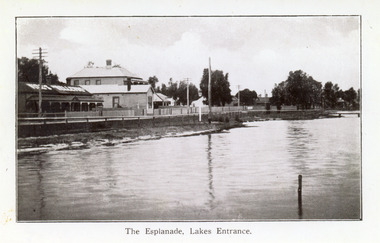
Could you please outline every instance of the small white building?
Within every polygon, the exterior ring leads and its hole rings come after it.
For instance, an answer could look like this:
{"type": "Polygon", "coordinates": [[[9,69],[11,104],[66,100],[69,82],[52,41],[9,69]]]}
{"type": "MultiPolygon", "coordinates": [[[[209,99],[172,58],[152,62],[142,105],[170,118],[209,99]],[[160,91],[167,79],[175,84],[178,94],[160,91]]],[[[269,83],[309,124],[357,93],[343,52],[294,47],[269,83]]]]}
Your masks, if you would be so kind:
{"type": "Polygon", "coordinates": [[[205,103],[207,99],[206,98],[202,96],[203,97],[201,97],[197,100],[193,101],[191,104],[192,107],[197,107],[201,106],[202,107],[206,106],[205,103]]]}
{"type": "Polygon", "coordinates": [[[175,102],[173,98],[170,98],[165,95],[161,93],[155,93],[153,99],[154,104],[154,108],[156,108],[166,106],[174,106],[175,104],[175,102]]]}

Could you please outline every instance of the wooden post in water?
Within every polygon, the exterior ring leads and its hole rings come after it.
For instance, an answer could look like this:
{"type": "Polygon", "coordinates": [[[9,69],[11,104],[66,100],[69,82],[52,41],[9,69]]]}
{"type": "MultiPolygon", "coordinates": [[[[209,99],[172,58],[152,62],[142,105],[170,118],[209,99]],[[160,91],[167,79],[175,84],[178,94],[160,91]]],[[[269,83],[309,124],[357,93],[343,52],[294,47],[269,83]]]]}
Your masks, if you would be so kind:
{"type": "Polygon", "coordinates": [[[303,212],[302,207],[302,175],[299,175],[298,178],[298,214],[301,219],[302,217],[303,212]]]}
{"type": "Polygon", "coordinates": [[[299,175],[298,178],[298,192],[302,192],[302,175],[299,175]]]}

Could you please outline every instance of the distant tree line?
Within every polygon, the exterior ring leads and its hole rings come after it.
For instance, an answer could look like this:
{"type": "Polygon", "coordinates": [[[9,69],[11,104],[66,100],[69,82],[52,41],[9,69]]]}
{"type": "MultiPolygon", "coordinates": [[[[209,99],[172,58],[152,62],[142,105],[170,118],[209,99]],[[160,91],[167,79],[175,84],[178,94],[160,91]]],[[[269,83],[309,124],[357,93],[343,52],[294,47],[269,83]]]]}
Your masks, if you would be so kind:
{"type": "MultiPolygon", "coordinates": [[[[224,106],[227,104],[231,103],[232,99],[230,87],[230,84],[228,80],[228,73],[224,74],[222,70],[216,70],[212,72],[211,79],[212,106],[224,106]]],[[[182,104],[187,104],[187,81],[173,82],[172,77],[169,81],[168,86],[161,84],[161,86],[155,85],[158,83],[158,79],[154,76],[148,79],[148,81],[156,91],[163,94],[176,100],[177,105],[182,104]]],[[[207,67],[203,71],[203,75],[200,83],[200,87],[202,96],[206,98],[206,104],[208,104],[208,81],[209,77],[207,67]]],[[[190,103],[200,98],[198,94],[199,90],[193,83],[189,83],[189,103],[190,103]]]]}
{"type": "Polygon", "coordinates": [[[323,101],[326,108],[336,108],[338,105],[338,100],[343,100],[349,108],[358,109],[359,109],[360,99],[360,88],[357,92],[352,86],[349,90],[344,91],[339,88],[338,84],[334,84],[330,81],[325,83],[323,91],[323,101]]]}
{"type": "Polygon", "coordinates": [[[306,73],[301,70],[289,72],[288,79],[276,85],[272,90],[271,104],[276,105],[279,110],[282,105],[294,105],[298,108],[305,109],[315,108],[317,106],[322,106],[325,108],[336,108],[341,98],[345,102],[348,107],[355,109],[359,108],[359,95],[352,87],[346,91],[342,91],[336,83],[335,85],[330,81],[325,83],[324,87],[322,89],[322,83],[315,80],[306,73]]]}
{"type": "MultiPolygon", "coordinates": [[[[17,58],[18,64],[18,82],[40,83],[39,82],[39,60],[35,59],[29,59],[25,57],[21,57],[23,58],[17,58]]],[[[48,79],[50,79],[50,83],[53,84],[60,84],[59,77],[55,74],[51,74],[48,67],[44,64],[42,67],[42,84],[46,84],[48,79]]]]}

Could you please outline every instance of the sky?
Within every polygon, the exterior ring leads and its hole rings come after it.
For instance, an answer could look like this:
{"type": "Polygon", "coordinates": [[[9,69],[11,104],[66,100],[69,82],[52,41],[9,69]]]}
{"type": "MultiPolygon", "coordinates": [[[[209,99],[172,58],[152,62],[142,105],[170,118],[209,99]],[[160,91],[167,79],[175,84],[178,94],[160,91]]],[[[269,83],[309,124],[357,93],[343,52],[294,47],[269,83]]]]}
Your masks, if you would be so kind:
{"type": "Polygon", "coordinates": [[[283,17],[277,16],[267,17],[252,16],[228,17],[112,17],[20,18],[16,19],[17,57],[33,58],[33,52],[40,47],[47,50],[46,62],[51,72],[57,74],[60,80],[65,82],[66,78],[81,70],[90,61],[94,62],[94,66],[106,66],[106,59],[111,59],[113,64],[118,64],[146,80],[155,75],[161,83],[167,84],[171,77],[175,82],[187,78],[198,87],[203,73],[203,69],[208,68],[210,57],[212,70],[221,70],[229,75],[230,88],[233,94],[240,90],[247,88],[263,95],[267,92],[270,97],[274,85],[286,80],[290,71],[302,70],[323,84],[329,81],[336,83],[345,91],[351,87],[357,90],[360,86],[360,20],[358,16],[321,16],[283,17]]]}

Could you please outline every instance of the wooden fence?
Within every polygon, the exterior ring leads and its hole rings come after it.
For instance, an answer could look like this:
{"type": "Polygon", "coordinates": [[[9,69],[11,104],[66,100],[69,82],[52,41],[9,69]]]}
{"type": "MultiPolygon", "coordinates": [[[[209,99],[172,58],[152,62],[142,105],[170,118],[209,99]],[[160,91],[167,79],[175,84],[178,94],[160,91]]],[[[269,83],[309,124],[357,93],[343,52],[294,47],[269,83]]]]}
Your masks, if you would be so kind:
{"type": "MultiPolygon", "coordinates": [[[[57,117],[68,117],[66,118],[85,117],[129,117],[146,116],[147,114],[146,109],[102,109],[104,110],[90,111],[75,111],[56,113],[45,113],[41,116],[46,118],[57,117]]],[[[154,110],[153,116],[168,115],[176,115],[195,114],[199,114],[199,107],[162,107],[154,110]]],[[[224,107],[212,107],[212,112],[218,113],[222,112],[226,112],[241,111],[246,110],[249,108],[242,106],[239,107],[235,106],[228,106],[224,107]]],[[[29,118],[38,117],[38,113],[19,113],[18,116],[20,118],[29,118]]],[[[209,107],[205,106],[201,108],[201,113],[204,114],[209,112],[209,107]]]]}

